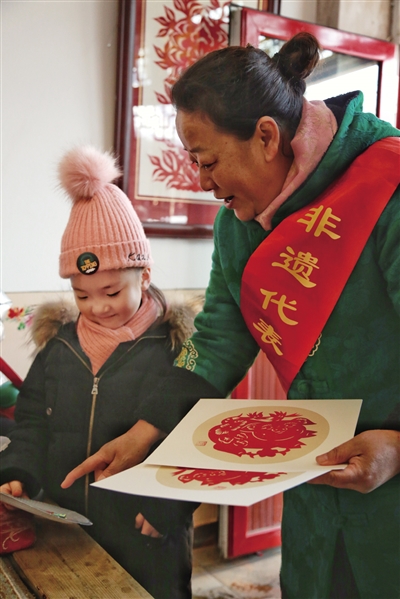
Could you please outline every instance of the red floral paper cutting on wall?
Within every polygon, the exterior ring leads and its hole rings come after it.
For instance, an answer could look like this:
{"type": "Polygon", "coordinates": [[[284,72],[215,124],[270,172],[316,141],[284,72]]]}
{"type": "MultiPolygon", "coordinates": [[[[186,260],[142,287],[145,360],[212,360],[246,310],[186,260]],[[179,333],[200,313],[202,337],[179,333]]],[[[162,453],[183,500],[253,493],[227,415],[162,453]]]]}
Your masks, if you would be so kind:
{"type": "MultiPolygon", "coordinates": [[[[163,47],[153,46],[159,60],[154,62],[166,73],[163,93],[155,91],[155,95],[158,103],[164,105],[171,105],[171,87],[181,73],[185,69],[207,53],[226,46],[228,41],[228,34],[227,29],[229,9],[229,2],[220,3],[219,0],[210,0],[208,5],[192,0],[174,0],[173,4],[175,11],[164,5],[165,14],[155,19],[161,25],[156,37],[167,38],[163,47]]],[[[164,181],[168,189],[184,190],[194,192],[201,192],[197,168],[191,164],[185,151],[171,142],[165,141],[167,149],[161,151],[161,157],[149,155],[149,159],[155,167],[152,174],[155,181],[164,181]]]]}

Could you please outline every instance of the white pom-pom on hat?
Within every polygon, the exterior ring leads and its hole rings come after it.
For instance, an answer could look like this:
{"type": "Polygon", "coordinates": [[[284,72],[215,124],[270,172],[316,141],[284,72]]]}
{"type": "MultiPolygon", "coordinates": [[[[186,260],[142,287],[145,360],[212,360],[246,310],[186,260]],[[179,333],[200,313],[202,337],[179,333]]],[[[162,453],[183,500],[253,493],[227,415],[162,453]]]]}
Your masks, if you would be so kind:
{"type": "Polygon", "coordinates": [[[103,187],[121,176],[121,172],[116,164],[116,160],[110,153],[102,152],[91,146],[81,146],[71,150],[64,156],[59,165],[58,170],[60,184],[69,195],[74,202],[83,199],[89,199],[101,191],[103,187]]]}

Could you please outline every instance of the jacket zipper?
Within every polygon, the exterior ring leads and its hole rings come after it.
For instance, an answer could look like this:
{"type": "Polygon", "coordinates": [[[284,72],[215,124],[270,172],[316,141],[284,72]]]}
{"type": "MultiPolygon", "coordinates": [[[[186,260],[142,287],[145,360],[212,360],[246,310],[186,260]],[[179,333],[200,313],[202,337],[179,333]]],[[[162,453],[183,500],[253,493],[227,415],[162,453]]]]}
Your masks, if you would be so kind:
{"type": "MultiPolygon", "coordinates": [[[[109,370],[110,366],[98,377],[94,376],[93,385],[91,393],[92,398],[88,434],[86,456],[86,460],[91,454],[91,448],[92,442],[95,411],[98,394],[99,393],[98,389],[99,383],[104,374],[109,370]]],[[[82,363],[87,370],[92,374],[91,370],[87,363],[83,359],[70,343],[61,337],[56,336],[56,338],[65,344],[76,356],[82,363]]],[[[85,509],[85,516],[88,517],[89,487],[90,482],[89,473],[85,475],[84,499],[85,509]]],[[[158,335],[160,336],[154,336],[142,337],[122,355],[120,357],[112,366],[114,366],[119,361],[128,353],[134,349],[139,342],[143,340],[164,338],[165,336],[158,335]]]]}
{"type": "MultiPolygon", "coordinates": [[[[87,444],[86,459],[91,455],[91,448],[93,433],[93,429],[94,417],[98,392],[98,386],[101,377],[94,377],[93,385],[91,393],[92,397],[90,418],[89,423],[88,440],[87,444]]],[[[85,474],[85,498],[84,496],[85,503],[85,515],[88,516],[89,487],[90,482],[89,479],[89,474],[85,474]]]]}

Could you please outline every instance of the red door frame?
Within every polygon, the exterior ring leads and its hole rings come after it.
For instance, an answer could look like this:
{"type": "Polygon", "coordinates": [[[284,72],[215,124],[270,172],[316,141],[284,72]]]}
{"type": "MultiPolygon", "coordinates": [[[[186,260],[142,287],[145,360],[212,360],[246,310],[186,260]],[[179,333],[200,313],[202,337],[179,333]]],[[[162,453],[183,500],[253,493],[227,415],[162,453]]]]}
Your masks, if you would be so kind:
{"type": "MultiPolygon", "coordinates": [[[[281,519],[283,500],[283,494],[281,493],[270,498],[257,503],[249,507],[229,506],[228,511],[228,521],[227,557],[230,558],[266,550],[280,546],[281,542],[281,519]]],[[[231,394],[231,399],[270,399],[285,400],[286,396],[273,368],[263,352],[260,352],[248,373],[231,394]]]]}
{"type": "Polygon", "coordinates": [[[281,493],[264,501],[251,508],[236,506],[229,506],[228,510],[228,553],[227,557],[231,558],[258,552],[281,546],[281,517],[283,498],[283,494],[281,493]],[[267,519],[276,522],[268,526],[251,528],[249,521],[250,516],[258,506],[264,512],[267,507],[267,519]]]}

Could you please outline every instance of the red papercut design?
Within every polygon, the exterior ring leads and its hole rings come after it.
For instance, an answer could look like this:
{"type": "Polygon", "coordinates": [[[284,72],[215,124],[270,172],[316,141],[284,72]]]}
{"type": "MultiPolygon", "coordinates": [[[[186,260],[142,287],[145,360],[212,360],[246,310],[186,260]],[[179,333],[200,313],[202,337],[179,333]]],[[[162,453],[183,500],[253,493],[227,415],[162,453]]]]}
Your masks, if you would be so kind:
{"type": "Polygon", "coordinates": [[[149,156],[151,163],[156,167],[153,171],[153,178],[157,181],[164,181],[167,188],[171,188],[197,192],[201,191],[197,166],[193,164],[189,161],[187,152],[182,148],[177,148],[172,142],[165,142],[170,149],[162,152],[162,159],[156,156],[149,156]]]}
{"type": "Polygon", "coordinates": [[[183,70],[207,53],[227,45],[227,31],[221,25],[228,22],[228,16],[225,10],[229,2],[220,4],[219,0],[210,0],[209,7],[195,0],[174,0],[174,8],[184,14],[183,18],[177,19],[173,10],[165,6],[165,16],[154,19],[162,26],[156,37],[168,37],[163,49],[154,46],[157,56],[161,59],[155,63],[169,73],[165,80],[165,95],[157,94],[157,98],[160,103],[170,104],[170,88],[183,70]]]}
{"type": "Polygon", "coordinates": [[[283,472],[274,473],[256,472],[242,471],[220,470],[195,469],[181,468],[173,473],[173,476],[177,476],[180,481],[185,484],[195,481],[201,482],[201,486],[215,486],[225,482],[233,486],[238,485],[242,485],[250,483],[258,483],[276,478],[285,473],[283,472]]]}
{"type": "MultiPolygon", "coordinates": [[[[217,0],[211,0],[208,6],[195,0],[174,0],[174,10],[164,5],[165,15],[155,19],[161,26],[156,37],[167,37],[164,48],[153,46],[159,59],[155,63],[167,73],[164,83],[164,93],[155,92],[158,103],[167,105],[171,104],[170,95],[171,87],[182,71],[205,54],[209,52],[226,46],[228,39],[227,27],[222,27],[228,23],[228,2],[221,3],[217,0]],[[183,13],[183,17],[177,16],[177,12],[183,13]]],[[[170,142],[164,141],[169,149],[161,151],[161,158],[154,156],[149,156],[152,163],[156,167],[153,171],[153,176],[156,181],[165,181],[168,188],[196,192],[201,192],[197,170],[195,166],[190,163],[187,153],[181,148],[170,142]]]]}
{"type": "Polygon", "coordinates": [[[291,414],[281,411],[265,414],[257,412],[225,418],[220,424],[210,429],[208,435],[210,439],[214,444],[214,449],[239,456],[246,455],[250,457],[273,457],[277,454],[284,455],[293,449],[299,449],[305,444],[299,439],[316,436],[316,431],[308,430],[307,426],[316,424],[310,420],[296,413],[291,414]]]}

